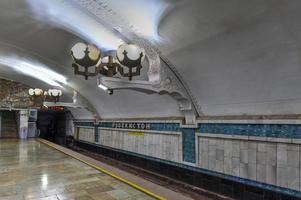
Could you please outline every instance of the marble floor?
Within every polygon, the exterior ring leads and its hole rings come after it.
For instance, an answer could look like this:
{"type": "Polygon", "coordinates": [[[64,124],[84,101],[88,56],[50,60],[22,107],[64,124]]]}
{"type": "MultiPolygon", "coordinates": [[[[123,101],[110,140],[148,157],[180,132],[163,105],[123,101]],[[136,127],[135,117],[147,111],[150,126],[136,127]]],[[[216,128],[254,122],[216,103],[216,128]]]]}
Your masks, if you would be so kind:
{"type": "Polygon", "coordinates": [[[37,200],[35,199],[43,200],[104,200],[123,199],[132,200],[153,199],[153,198],[105,174],[104,174],[89,166],[35,140],[22,141],[14,140],[0,140],[0,200],[37,200]]]}

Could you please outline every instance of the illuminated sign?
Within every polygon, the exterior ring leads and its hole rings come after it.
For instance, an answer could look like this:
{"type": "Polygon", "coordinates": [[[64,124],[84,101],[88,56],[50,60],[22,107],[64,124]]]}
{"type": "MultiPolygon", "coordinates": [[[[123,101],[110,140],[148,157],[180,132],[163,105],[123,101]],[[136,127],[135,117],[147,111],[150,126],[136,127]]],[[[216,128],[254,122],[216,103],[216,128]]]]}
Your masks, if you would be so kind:
{"type": "Polygon", "coordinates": [[[129,136],[142,137],[144,136],[144,133],[142,132],[132,132],[132,131],[128,133],[129,136]]]}
{"type": "Polygon", "coordinates": [[[113,123],[112,126],[112,128],[116,128],[129,129],[135,129],[150,130],[151,128],[151,124],[149,123],[131,123],[121,122],[119,123],[118,121],[117,123],[113,123]]]}

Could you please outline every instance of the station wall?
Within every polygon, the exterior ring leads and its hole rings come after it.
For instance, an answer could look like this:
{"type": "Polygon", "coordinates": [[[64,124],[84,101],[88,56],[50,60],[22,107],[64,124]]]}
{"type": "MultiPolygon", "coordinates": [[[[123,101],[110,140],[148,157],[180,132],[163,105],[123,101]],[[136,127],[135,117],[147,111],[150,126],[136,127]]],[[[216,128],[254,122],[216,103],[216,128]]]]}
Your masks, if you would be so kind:
{"type": "Polygon", "coordinates": [[[76,132],[76,139],[95,145],[107,147],[125,152],[132,153],[151,159],[156,159],[163,163],[169,163],[188,169],[195,170],[212,175],[241,183],[288,194],[293,194],[301,197],[301,121],[295,120],[288,120],[284,121],[274,120],[243,120],[200,120],[196,128],[189,128],[183,127],[179,121],[141,121],[137,122],[121,121],[116,122],[108,121],[100,122],[96,124],[92,122],[75,122],[76,132]]]}

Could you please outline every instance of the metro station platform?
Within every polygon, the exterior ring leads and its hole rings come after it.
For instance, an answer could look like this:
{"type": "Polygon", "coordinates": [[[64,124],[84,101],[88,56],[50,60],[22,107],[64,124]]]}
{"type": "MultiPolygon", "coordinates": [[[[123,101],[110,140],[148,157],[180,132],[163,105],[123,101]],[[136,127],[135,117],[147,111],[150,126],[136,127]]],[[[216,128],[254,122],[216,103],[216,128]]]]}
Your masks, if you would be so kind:
{"type": "Polygon", "coordinates": [[[102,200],[125,199],[137,200],[148,199],[179,199],[184,200],[190,198],[138,177],[133,176],[107,165],[65,148],[54,144],[44,140],[28,140],[24,141],[12,139],[7,140],[0,140],[0,200],[24,200],[28,199],[51,200],[69,200],[73,199],[80,200],[102,200]]]}

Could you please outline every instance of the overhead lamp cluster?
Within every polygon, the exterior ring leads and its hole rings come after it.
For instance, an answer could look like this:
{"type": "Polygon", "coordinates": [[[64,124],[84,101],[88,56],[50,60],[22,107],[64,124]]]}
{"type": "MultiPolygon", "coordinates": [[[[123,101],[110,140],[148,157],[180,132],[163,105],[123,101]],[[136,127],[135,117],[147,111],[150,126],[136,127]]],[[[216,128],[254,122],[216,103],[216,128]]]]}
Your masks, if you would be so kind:
{"type": "Polygon", "coordinates": [[[48,101],[55,102],[55,103],[59,101],[59,99],[62,95],[62,91],[58,89],[50,89],[46,91],[41,90],[43,89],[37,88],[30,88],[28,92],[32,100],[37,103],[43,103],[43,101],[48,101]]]}
{"type": "Polygon", "coordinates": [[[92,44],[77,43],[72,47],[71,51],[71,55],[74,61],[72,65],[74,69],[74,74],[84,76],[87,81],[88,77],[95,76],[101,74],[105,76],[111,77],[119,72],[123,77],[128,77],[131,81],[133,76],[137,76],[140,75],[141,67],[146,55],[144,49],[136,45],[132,44],[126,44],[119,46],[113,57],[112,53],[103,57],[102,56],[102,51],[92,44]],[[80,67],[84,69],[85,70],[80,70],[80,67]]]}
{"type": "Polygon", "coordinates": [[[38,97],[43,95],[43,90],[38,88],[30,88],[28,92],[31,97],[38,97]]]}

